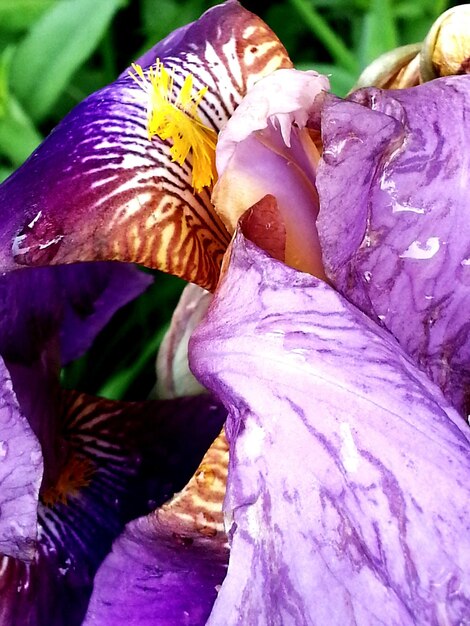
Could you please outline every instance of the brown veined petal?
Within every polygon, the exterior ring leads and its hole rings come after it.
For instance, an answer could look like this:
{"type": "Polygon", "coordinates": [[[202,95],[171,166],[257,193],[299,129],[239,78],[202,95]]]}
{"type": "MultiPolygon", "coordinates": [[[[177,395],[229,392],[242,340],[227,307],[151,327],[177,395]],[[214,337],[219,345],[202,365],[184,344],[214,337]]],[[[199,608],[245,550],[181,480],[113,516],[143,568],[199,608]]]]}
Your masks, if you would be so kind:
{"type": "MultiPolygon", "coordinates": [[[[33,154],[27,162],[0,187],[0,270],[7,271],[22,265],[41,265],[90,260],[115,260],[135,262],[171,273],[211,290],[216,284],[222,257],[229,240],[228,232],[213,211],[209,186],[196,193],[192,187],[192,153],[180,164],[171,160],[172,139],[149,139],[147,125],[148,94],[127,71],[115,82],[92,95],[74,109],[33,154]]],[[[158,58],[174,77],[171,98],[176,99],[188,73],[192,75],[195,93],[207,86],[208,90],[197,108],[200,122],[217,132],[231,115],[249,88],[261,77],[280,67],[290,67],[291,63],[283,46],[264,22],[234,1],[230,0],[209,10],[198,20],[173,37],[167,38],[140,60],[153,63],[158,58]]],[[[144,75],[150,67],[143,67],[144,75]]]]}
{"type": "Polygon", "coordinates": [[[206,623],[226,572],[228,557],[228,547],[223,525],[222,503],[224,498],[228,464],[228,448],[225,437],[222,433],[207,452],[194,476],[182,492],[154,513],[129,524],[98,571],[84,626],[123,626],[133,623],[143,626],[178,626],[182,624],[201,626],[206,623]]]}
{"type": "MultiPolygon", "coordinates": [[[[116,402],[71,391],[62,393],[60,436],[68,448],[56,485],[41,490],[33,520],[38,542],[31,542],[32,554],[28,563],[0,554],[0,626],[81,626],[92,588],[94,573],[127,522],[154,509],[183,487],[198,466],[206,450],[222,427],[226,412],[209,395],[158,402],[116,402]]],[[[17,474],[23,474],[21,484],[7,477],[2,482],[1,496],[24,496],[24,483],[28,475],[25,461],[29,459],[29,448],[10,445],[10,472],[16,460],[17,474]]],[[[23,526],[25,503],[12,501],[1,503],[8,522],[18,530],[23,526]]],[[[6,546],[1,541],[5,524],[0,524],[0,549],[6,546]]],[[[13,432],[12,444],[18,439],[13,432]]],[[[30,473],[35,469],[31,464],[30,473]]]]}
{"type": "Polygon", "coordinates": [[[419,54],[422,44],[418,43],[405,45],[382,54],[364,69],[351,91],[368,86],[374,86],[386,89],[400,88],[404,86],[413,86],[419,84],[419,54]]]}

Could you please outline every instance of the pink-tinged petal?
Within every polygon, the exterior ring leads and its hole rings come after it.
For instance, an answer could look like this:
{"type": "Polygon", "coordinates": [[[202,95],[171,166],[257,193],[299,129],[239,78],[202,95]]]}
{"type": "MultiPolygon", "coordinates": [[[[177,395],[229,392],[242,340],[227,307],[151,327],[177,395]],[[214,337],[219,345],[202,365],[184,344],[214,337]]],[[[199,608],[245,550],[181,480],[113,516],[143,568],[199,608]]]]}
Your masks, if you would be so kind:
{"type": "Polygon", "coordinates": [[[157,356],[156,367],[157,384],[156,388],[157,398],[173,398],[188,395],[197,395],[206,391],[195,378],[189,368],[188,359],[188,345],[189,339],[194,329],[199,323],[206,312],[211,300],[211,293],[193,284],[189,284],[184,289],[178,304],[173,314],[169,328],[162,342],[157,356]]]}
{"type": "Polygon", "coordinates": [[[25,564],[11,558],[0,560],[0,625],[5,626],[81,626],[87,607],[95,572],[126,522],[159,506],[187,483],[208,447],[222,427],[225,413],[209,396],[163,402],[120,403],[66,391],[63,397],[62,429],[61,435],[67,444],[68,453],[60,479],[55,486],[41,492],[37,521],[38,533],[37,553],[31,563],[25,564]]]}
{"type": "Polygon", "coordinates": [[[84,626],[124,626],[131,623],[140,626],[179,626],[183,624],[202,626],[206,623],[221,584],[225,576],[228,553],[222,518],[222,501],[224,496],[229,451],[223,434],[216,440],[204,457],[196,473],[183,491],[153,514],[129,524],[121,537],[114,543],[112,552],[103,563],[95,579],[94,589],[84,626]]]}
{"type": "MultiPolygon", "coordinates": [[[[2,226],[0,233],[0,269],[5,271],[21,265],[42,265],[97,260],[115,260],[135,262],[172,273],[205,287],[214,287],[217,281],[220,263],[229,239],[228,233],[212,207],[209,187],[196,194],[192,187],[192,155],[181,165],[171,160],[171,140],[149,139],[147,125],[148,94],[134,80],[128,70],[117,81],[87,98],[66,117],[22,167],[0,187],[0,207],[2,226]]],[[[242,8],[237,2],[231,0],[209,10],[198,20],[153,49],[165,66],[174,73],[174,92],[179,92],[188,73],[194,75],[194,89],[209,88],[198,109],[202,122],[216,131],[224,125],[249,88],[261,77],[280,67],[292,66],[287,53],[275,35],[258,17],[242,8]]],[[[144,55],[144,62],[153,64],[156,60],[144,55]]]]}
{"type": "Polygon", "coordinates": [[[343,294],[393,333],[403,347],[440,387],[458,410],[467,417],[470,379],[470,349],[468,311],[470,304],[470,223],[468,219],[470,186],[470,130],[466,121],[470,116],[470,76],[442,78],[407,90],[385,91],[371,88],[357,91],[347,101],[327,100],[323,112],[322,129],[324,149],[317,180],[321,203],[318,225],[328,275],[343,294]]]}
{"type": "Polygon", "coordinates": [[[40,445],[19,407],[17,399],[13,391],[9,374],[2,359],[0,359],[0,572],[2,554],[25,560],[31,560],[35,552],[35,543],[37,536],[37,504],[43,469],[40,445]]]}
{"type": "Polygon", "coordinates": [[[248,93],[220,134],[217,150],[217,167],[219,179],[214,188],[213,201],[229,232],[233,233],[239,219],[244,212],[268,194],[275,198],[286,229],[285,261],[292,266],[323,277],[324,273],[315,222],[318,212],[318,198],[315,186],[316,166],[320,156],[307,126],[319,118],[321,103],[320,95],[329,88],[328,79],[312,71],[304,72],[288,69],[280,69],[257,83],[248,93]]]}
{"type": "Polygon", "coordinates": [[[244,236],[266,252],[275,259],[285,262],[286,258],[286,241],[287,237],[286,226],[275,197],[268,194],[249,208],[241,217],[239,224],[244,236]]]}
{"type": "Polygon", "coordinates": [[[300,624],[418,626],[465,623],[470,611],[470,483],[470,429],[435,386],[402,350],[396,340],[325,283],[274,260],[239,234],[232,245],[230,261],[203,321],[190,342],[190,364],[198,379],[224,402],[230,412],[225,429],[231,446],[225,513],[231,524],[231,555],[227,574],[207,624],[229,626],[233,624],[300,624]]]}

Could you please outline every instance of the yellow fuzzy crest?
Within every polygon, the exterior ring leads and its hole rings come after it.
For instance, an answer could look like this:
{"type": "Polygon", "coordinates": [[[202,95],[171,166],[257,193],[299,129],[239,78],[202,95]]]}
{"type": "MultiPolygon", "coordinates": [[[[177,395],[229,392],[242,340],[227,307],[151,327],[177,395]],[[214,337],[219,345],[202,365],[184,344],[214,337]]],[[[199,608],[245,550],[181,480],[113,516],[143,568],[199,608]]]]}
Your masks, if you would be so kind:
{"type": "Polygon", "coordinates": [[[174,83],[174,76],[165,69],[162,63],[157,59],[156,64],[145,73],[140,65],[136,64],[131,65],[134,71],[131,75],[136,82],[149,95],[148,110],[148,133],[149,139],[157,135],[162,141],[171,140],[172,144],[170,151],[172,160],[182,165],[191,151],[192,158],[192,185],[195,191],[200,192],[205,186],[210,186],[216,176],[215,163],[215,150],[217,139],[217,133],[202,122],[198,113],[199,104],[207,91],[207,86],[194,93],[193,84],[193,76],[188,73],[179,92],[175,95],[173,91],[174,83]]]}

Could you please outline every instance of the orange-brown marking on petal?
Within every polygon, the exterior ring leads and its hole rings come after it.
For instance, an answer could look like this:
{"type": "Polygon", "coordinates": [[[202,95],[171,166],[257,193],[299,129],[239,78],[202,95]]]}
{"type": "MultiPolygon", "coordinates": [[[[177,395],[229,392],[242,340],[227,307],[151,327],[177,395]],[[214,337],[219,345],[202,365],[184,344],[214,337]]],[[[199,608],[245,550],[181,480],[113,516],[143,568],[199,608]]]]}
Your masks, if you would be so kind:
{"type": "MultiPolygon", "coordinates": [[[[213,291],[218,281],[222,259],[231,237],[214,211],[205,177],[197,175],[193,185],[193,165],[190,154],[182,164],[173,160],[171,139],[163,140],[157,137],[150,141],[145,124],[147,113],[147,94],[130,80],[128,85],[122,80],[122,101],[114,101],[111,90],[104,91],[102,106],[85,118],[73,153],[64,151],[64,158],[82,154],[87,158],[67,161],[67,176],[60,177],[60,192],[51,194],[44,203],[41,191],[35,200],[42,210],[36,216],[28,214],[16,228],[13,253],[17,263],[25,265],[73,263],[79,261],[113,260],[136,263],[175,275],[213,291]]],[[[202,124],[216,133],[222,128],[253,84],[276,69],[293,67],[286,50],[271,29],[259,18],[235,2],[228,2],[210,10],[197,21],[194,32],[188,29],[188,43],[180,57],[165,58],[165,64],[172,73],[175,92],[182,89],[186,76],[192,75],[194,94],[204,94],[198,103],[197,112],[202,124]],[[210,27],[208,39],[200,37],[205,23],[210,27]],[[199,33],[192,42],[191,32],[199,33]]]]}
{"type": "Polygon", "coordinates": [[[225,534],[224,529],[222,508],[225,495],[228,470],[229,451],[224,432],[222,431],[207,452],[198,468],[186,487],[171,500],[155,512],[159,522],[172,528],[175,535],[180,538],[190,538],[195,536],[214,537],[218,536],[224,539],[225,534]]]}
{"type": "Polygon", "coordinates": [[[89,486],[96,468],[90,459],[78,455],[72,452],[61,470],[58,478],[56,484],[47,488],[41,495],[41,500],[45,506],[51,507],[58,503],[66,504],[69,497],[77,496],[82,488],[89,486]]]}

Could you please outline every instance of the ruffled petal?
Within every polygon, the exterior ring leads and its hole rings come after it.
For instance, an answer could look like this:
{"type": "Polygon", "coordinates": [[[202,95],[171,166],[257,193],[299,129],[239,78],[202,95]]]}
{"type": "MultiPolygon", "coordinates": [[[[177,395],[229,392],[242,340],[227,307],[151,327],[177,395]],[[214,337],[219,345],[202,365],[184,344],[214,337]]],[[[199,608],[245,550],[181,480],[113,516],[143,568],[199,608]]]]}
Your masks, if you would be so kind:
{"type": "Polygon", "coordinates": [[[35,543],[37,536],[37,509],[38,495],[42,477],[42,457],[39,443],[21,411],[12,388],[10,377],[2,359],[0,357],[0,572],[2,568],[1,554],[10,555],[16,558],[31,560],[35,552],[35,543]]]}
{"type": "MultiPolygon", "coordinates": [[[[89,97],[72,111],[20,169],[0,187],[0,206],[2,226],[0,233],[0,269],[5,271],[21,265],[39,265],[98,260],[115,260],[135,262],[175,274],[204,287],[215,287],[223,253],[229,240],[228,233],[212,208],[209,187],[196,194],[192,187],[192,155],[181,165],[173,161],[170,152],[171,140],[149,139],[147,125],[148,94],[135,81],[129,72],[124,72],[117,81],[89,97]]],[[[222,127],[249,88],[262,76],[280,67],[289,67],[291,63],[279,40],[261,20],[234,1],[230,0],[209,10],[197,21],[175,34],[142,58],[149,65],[155,63],[154,53],[161,55],[160,61],[174,73],[174,93],[180,90],[187,75],[193,74],[195,90],[209,88],[198,109],[201,121],[215,132],[222,127]]]]}
{"type": "Polygon", "coordinates": [[[94,398],[73,392],[64,392],[61,435],[67,444],[67,454],[57,483],[40,493],[37,554],[31,564],[23,564],[14,559],[0,559],[0,625],[79,626],[82,622],[91,591],[94,573],[127,521],[154,509],[185,485],[223,424],[225,413],[209,396],[163,402],[121,403],[94,398]]]}
{"type": "Polygon", "coordinates": [[[470,130],[466,121],[470,115],[470,76],[439,79],[415,88],[393,91],[383,91],[371,88],[358,91],[346,101],[332,99],[325,104],[322,123],[324,150],[317,178],[321,206],[318,223],[325,265],[335,286],[366,313],[391,331],[403,347],[440,387],[458,410],[467,415],[470,378],[470,337],[467,311],[470,305],[470,223],[468,219],[470,167],[470,130]]]}
{"type": "Polygon", "coordinates": [[[230,526],[231,552],[228,572],[208,622],[211,626],[237,624],[347,624],[408,626],[464,622],[470,612],[470,492],[470,428],[448,404],[439,389],[413,364],[390,334],[378,326],[326,284],[270,258],[239,234],[232,245],[230,262],[206,316],[190,341],[190,364],[198,379],[218,396],[230,410],[226,430],[230,445],[230,462],[225,511],[230,526]]]}
{"type": "Polygon", "coordinates": [[[140,626],[179,626],[183,624],[202,626],[206,621],[225,575],[228,552],[222,519],[222,501],[224,496],[228,459],[228,447],[223,433],[209,449],[192,479],[180,494],[153,514],[129,524],[122,536],[115,542],[111,553],[104,562],[97,574],[85,626],[124,626],[130,623],[140,626]]]}

